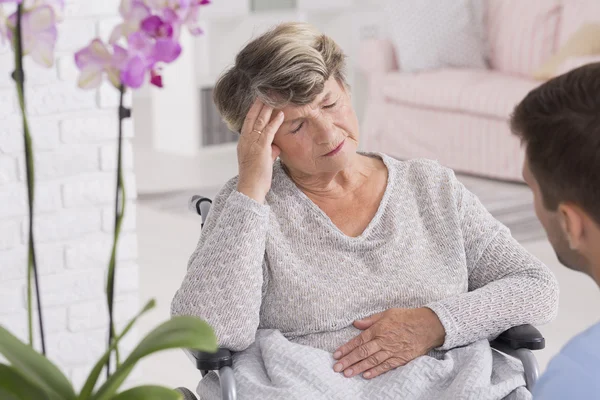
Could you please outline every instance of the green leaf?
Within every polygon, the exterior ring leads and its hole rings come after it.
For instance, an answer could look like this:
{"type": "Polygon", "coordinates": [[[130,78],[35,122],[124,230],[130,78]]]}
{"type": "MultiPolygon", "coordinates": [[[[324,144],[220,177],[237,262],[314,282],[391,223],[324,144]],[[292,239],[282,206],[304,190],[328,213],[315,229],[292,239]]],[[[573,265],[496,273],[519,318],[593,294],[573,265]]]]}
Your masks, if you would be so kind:
{"type": "Polygon", "coordinates": [[[181,400],[183,397],[181,393],[171,389],[159,386],[141,386],[122,392],[111,399],[113,400],[181,400]]]}
{"type": "Polygon", "coordinates": [[[40,400],[48,400],[49,398],[46,393],[32,382],[21,374],[14,368],[4,364],[0,364],[0,398],[4,400],[8,399],[13,400],[29,400],[33,399],[40,400]]]}
{"type": "Polygon", "coordinates": [[[122,365],[113,374],[99,389],[93,398],[95,400],[107,400],[111,398],[139,360],[149,355],[162,350],[180,348],[185,348],[194,349],[206,352],[216,352],[218,348],[215,334],[211,327],[205,322],[195,317],[187,316],[177,316],[159,326],[147,335],[132,352],[122,365]]]}
{"type": "Polygon", "coordinates": [[[2,326],[0,326],[0,352],[10,363],[12,367],[39,387],[51,398],[58,398],[66,400],[72,400],[77,398],[72,386],[67,379],[55,365],[28,345],[23,343],[2,326]]]}
{"type": "MultiPolygon", "coordinates": [[[[121,366],[117,367],[115,373],[111,377],[118,373],[118,374],[113,381],[110,387],[115,389],[110,392],[110,396],[106,397],[109,398],[118,390],[129,375],[132,371],[136,365],[131,365],[127,366],[122,364],[121,366]]],[[[91,398],[94,399],[95,397],[91,398]]]]}
{"type": "Polygon", "coordinates": [[[103,368],[107,361],[112,351],[118,344],[120,340],[128,333],[135,323],[142,315],[155,307],[156,303],[154,299],[151,299],[137,315],[130,321],[121,334],[115,337],[110,347],[95,365],[88,377],[79,395],[79,399],[83,400],[87,400],[90,396],[94,388],[103,368]]]}
{"type": "Polygon", "coordinates": [[[0,387],[0,399],[7,400],[21,400],[13,393],[9,392],[0,387]]]}

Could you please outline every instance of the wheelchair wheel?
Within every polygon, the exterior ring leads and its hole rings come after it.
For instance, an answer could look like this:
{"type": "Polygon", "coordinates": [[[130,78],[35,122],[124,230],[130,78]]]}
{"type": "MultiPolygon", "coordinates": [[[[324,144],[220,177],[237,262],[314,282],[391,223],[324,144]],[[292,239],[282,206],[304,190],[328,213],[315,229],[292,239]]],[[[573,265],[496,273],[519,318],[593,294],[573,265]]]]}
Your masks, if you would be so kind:
{"type": "Polygon", "coordinates": [[[198,400],[196,396],[193,392],[188,389],[183,387],[178,387],[180,388],[174,389],[182,394],[183,394],[183,399],[186,400],[198,400]]]}

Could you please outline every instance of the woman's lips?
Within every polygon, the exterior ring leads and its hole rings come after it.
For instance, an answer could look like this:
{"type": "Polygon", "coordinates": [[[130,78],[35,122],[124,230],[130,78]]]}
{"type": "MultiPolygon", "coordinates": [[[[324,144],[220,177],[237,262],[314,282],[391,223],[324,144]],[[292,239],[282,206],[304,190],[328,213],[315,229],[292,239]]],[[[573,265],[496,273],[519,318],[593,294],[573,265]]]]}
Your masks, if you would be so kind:
{"type": "Polygon", "coordinates": [[[338,153],[342,148],[345,142],[345,140],[344,140],[333,150],[325,155],[326,156],[332,156],[338,153]]]}

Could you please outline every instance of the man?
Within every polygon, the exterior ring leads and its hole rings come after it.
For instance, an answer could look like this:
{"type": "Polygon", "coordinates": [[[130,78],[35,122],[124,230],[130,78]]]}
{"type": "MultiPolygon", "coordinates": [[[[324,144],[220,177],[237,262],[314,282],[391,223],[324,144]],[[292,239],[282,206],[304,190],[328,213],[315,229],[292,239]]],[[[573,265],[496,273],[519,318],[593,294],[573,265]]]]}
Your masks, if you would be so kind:
{"type": "MultiPolygon", "coordinates": [[[[521,138],[526,149],[526,159],[523,170],[524,177],[534,194],[536,212],[561,263],[570,268],[588,274],[600,287],[600,63],[593,63],[579,68],[551,80],[530,92],[516,108],[511,119],[511,127],[514,134],[521,138]]],[[[552,361],[534,390],[534,399],[551,399],[600,399],[600,322],[570,341],[552,361]]],[[[599,310],[600,304],[590,304],[590,308],[599,310]]]]}

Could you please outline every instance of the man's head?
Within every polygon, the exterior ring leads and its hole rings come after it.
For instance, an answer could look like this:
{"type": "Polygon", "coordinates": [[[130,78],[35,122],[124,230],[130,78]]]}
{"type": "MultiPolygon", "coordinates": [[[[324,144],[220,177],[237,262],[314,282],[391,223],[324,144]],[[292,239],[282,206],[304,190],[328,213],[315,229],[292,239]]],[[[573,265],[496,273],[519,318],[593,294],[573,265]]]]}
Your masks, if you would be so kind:
{"type": "Polygon", "coordinates": [[[536,213],[544,227],[561,263],[573,269],[584,272],[592,276],[600,285],[600,63],[587,65],[555,78],[530,92],[516,108],[511,119],[512,132],[521,138],[526,148],[526,159],[523,171],[524,178],[534,192],[536,213]]]}

